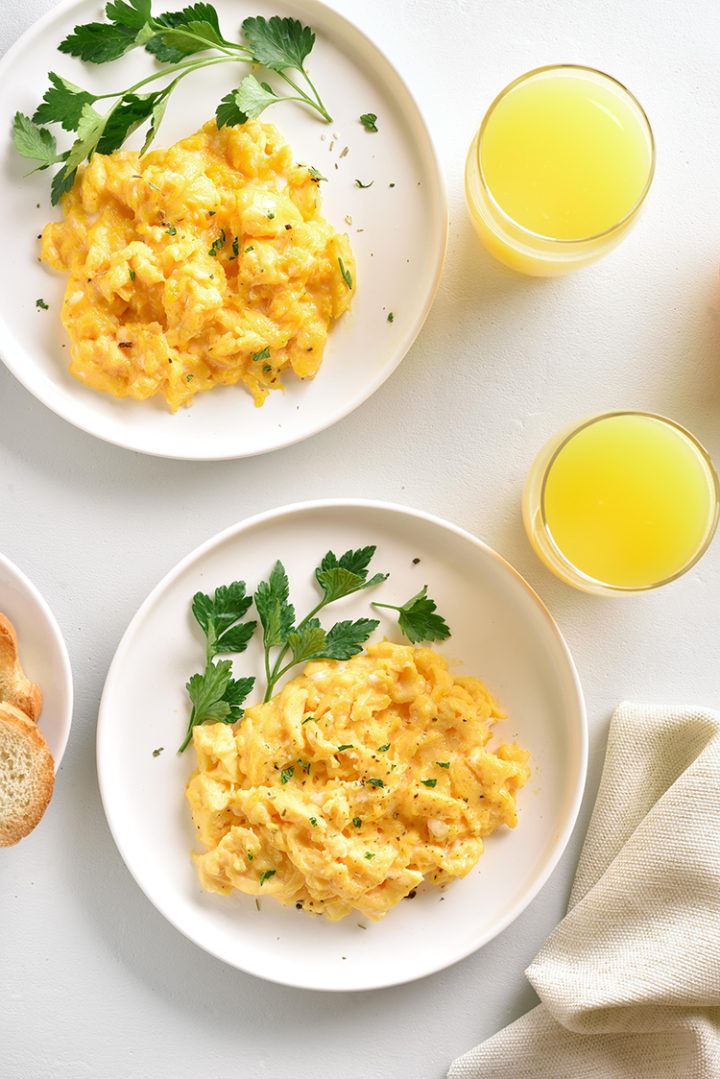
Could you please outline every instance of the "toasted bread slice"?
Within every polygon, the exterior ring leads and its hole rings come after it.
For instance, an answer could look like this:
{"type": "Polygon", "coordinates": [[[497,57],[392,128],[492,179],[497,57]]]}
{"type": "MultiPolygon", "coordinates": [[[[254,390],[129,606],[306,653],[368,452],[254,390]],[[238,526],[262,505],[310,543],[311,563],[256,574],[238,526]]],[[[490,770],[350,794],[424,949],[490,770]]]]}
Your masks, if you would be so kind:
{"type": "Polygon", "coordinates": [[[18,657],[18,643],[14,625],[0,612],[0,702],[6,702],[18,708],[28,716],[33,722],[37,722],[42,706],[42,694],[38,685],[32,682],[25,676],[18,657]]]}
{"type": "Polygon", "coordinates": [[[54,784],[54,762],[44,737],[36,725],[20,709],[3,702],[0,706],[0,846],[11,846],[29,834],[39,822],[51,798],[54,784]]]}

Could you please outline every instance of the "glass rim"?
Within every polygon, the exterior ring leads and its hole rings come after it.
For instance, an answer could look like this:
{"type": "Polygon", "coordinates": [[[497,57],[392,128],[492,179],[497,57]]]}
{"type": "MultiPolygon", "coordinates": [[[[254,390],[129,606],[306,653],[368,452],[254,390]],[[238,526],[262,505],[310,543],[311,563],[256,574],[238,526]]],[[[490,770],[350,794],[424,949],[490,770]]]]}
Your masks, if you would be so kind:
{"type": "Polygon", "coordinates": [[[477,134],[476,151],[476,163],[482,189],[494,208],[504,221],[529,239],[560,246],[583,245],[612,235],[625,226],[640,211],[652,184],[656,166],[656,145],[653,130],[644,108],[632,92],[616,78],[598,69],[586,65],[561,63],[537,67],[519,76],[507,85],[497,94],[486,111],[477,134]],[[647,179],[641,193],[631,208],[616,222],[605,229],[587,236],[574,238],[560,238],[533,231],[519,223],[502,208],[493,194],[483,171],[481,152],[484,134],[490,119],[499,103],[519,85],[537,76],[553,71],[578,71],[597,76],[619,88],[630,100],[637,109],[646,128],[650,146],[650,162],[647,179]]]}
{"type": "Polygon", "coordinates": [[[620,409],[596,414],[574,425],[555,448],[543,469],[538,505],[543,531],[561,563],[585,582],[607,592],[633,593],[652,590],[674,581],[690,570],[707,551],[714,537],[720,518],[720,479],[709,453],[694,435],[679,423],[663,415],[642,410],[620,409]],[[705,537],[695,553],[679,570],[659,580],[642,585],[614,585],[584,572],[565,555],[555,540],[545,512],[545,497],[547,481],[553,465],[562,451],[576,435],[598,422],[620,416],[632,416],[649,418],[680,433],[691,445],[705,466],[712,490],[712,511],[705,537]]]}

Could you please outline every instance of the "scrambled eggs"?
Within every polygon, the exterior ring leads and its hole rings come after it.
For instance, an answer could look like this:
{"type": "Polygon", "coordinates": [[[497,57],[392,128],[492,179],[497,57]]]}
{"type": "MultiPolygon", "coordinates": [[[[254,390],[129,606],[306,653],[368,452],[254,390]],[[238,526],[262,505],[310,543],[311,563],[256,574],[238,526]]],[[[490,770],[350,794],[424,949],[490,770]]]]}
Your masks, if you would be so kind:
{"type": "Polygon", "coordinates": [[[529,779],[528,753],[511,743],[489,752],[490,726],[503,715],[484,685],[475,678],[451,676],[445,659],[430,649],[385,642],[348,661],[314,661],[269,702],[248,709],[236,730],[224,724],[206,724],[193,730],[199,766],[186,787],[194,821],[207,852],[194,856],[203,888],[226,895],[235,889],[255,895],[272,895],[284,905],[296,904],[336,921],[354,910],[378,920],[427,877],[437,885],[467,874],[483,852],[483,839],[501,825],[516,826],[515,791],[529,779]]]}
{"type": "Polygon", "coordinates": [[[116,396],[141,400],[160,393],[174,411],[197,394],[218,384],[245,383],[259,407],[272,389],[281,388],[281,373],[290,368],[301,378],[313,378],[321,364],[329,326],[350,306],[357,276],[347,236],[338,234],[320,214],[319,173],[293,161],[292,150],[272,125],[250,120],[242,126],[217,128],[214,120],[173,147],[140,156],[132,151],[95,156],[63,199],[64,221],[45,226],[41,256],[51,267],[70,273],[61,317],[72,342],[71,374],[90,387],[116,396]]]}

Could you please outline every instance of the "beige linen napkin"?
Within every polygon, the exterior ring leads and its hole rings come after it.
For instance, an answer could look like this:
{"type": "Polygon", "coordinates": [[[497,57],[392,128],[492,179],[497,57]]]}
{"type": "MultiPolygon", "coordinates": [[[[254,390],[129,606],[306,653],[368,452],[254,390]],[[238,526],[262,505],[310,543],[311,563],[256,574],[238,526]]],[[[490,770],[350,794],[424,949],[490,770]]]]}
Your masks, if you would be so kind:
{"type": "Polygon", "coordinates": [[[703,709],[650,707],[624,703],[613,715],[600,788],[575,878],[567,915],[546,941],[526,973],[542,1002],[535,1009],[453,1063],[448,1079],[720,1079],[720,714],[703,709]]]}

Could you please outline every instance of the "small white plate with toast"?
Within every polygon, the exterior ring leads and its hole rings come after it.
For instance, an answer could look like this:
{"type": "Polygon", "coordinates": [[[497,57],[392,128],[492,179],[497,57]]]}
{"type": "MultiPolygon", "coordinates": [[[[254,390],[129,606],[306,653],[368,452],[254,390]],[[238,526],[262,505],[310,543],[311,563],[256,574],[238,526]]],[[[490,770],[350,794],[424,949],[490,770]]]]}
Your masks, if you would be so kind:
{"type": "Polygon", "coordinates": [[[60,764],[68,739],[71,725],[73,702],[72,674],[66,645],[56,620],[44,598],[28,578],[8,559],[0,553],[0,611],[12,625],[17,636],[18,657],[27,678],[38,685],[42,694],[42,705],[37,722],[53,757],[56,772],[60,764]]]}

